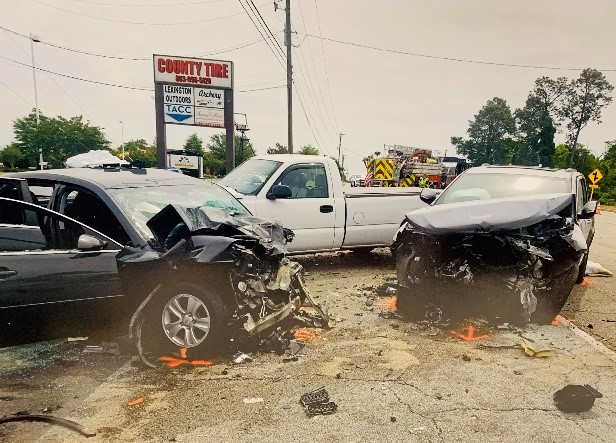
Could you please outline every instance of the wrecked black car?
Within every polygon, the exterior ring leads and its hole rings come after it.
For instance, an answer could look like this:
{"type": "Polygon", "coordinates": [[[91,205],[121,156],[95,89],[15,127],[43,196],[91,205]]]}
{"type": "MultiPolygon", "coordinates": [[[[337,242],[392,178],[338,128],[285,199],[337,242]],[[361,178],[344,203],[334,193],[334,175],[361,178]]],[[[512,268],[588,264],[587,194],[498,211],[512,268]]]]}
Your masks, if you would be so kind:
{"type": "Polygon", "coordinates": [[[147,279],[158,283],[134,314],[130,326],[130,333],[144,362],[153,366],[156,357],[184,347],[191,356],[210,355],[228,343],[229,338],[253,337],[277,325],[297,312],[307,298],[312,302],[301,278],[301,265],[286,258],[285,244],[292,239],[293,233],[275,222],[222,208],[208,207],[189,208],[178,205],[168,205],[146,223],[164,249],[162,253],[126,248],[118,257],[120,277],[127,288],[134,286],[135,279],[147,279]]]}
{"type": "Polygon", "coordinates": [[[583,279],[589,249],[594,233],[594,216],[597,202],[588,202],[584,177],[576,171],[535,168],[485,166],[470,169],[457,178],[437,199],[432,190],[424,190],[421,198],[432,206],[408,213],[393,242],[398,280],[398,309],[417,319],[440,319],[442,315],[480,314],[498,321],[522,324],[529,322],[548,323],[561,311],[575,283],[583,279]]]}

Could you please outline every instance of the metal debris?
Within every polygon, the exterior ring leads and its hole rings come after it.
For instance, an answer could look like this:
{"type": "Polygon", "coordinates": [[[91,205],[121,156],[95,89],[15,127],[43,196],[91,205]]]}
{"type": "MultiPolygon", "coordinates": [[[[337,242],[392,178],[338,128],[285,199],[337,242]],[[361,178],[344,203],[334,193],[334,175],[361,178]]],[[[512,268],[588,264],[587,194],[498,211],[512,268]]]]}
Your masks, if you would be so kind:
{"type": "Polygon", "coordinates": [[[601,393],[594,388],[587,384],[583,385],[568,385],[555,393],[553,397],[555,404],[559,410],[569,413],[575,413],[584,412],[590,410],[594,404],[595,399],[604,397],[601,393]]]}
{"type": "Polygon", "coordinates": [[[325,415],[332,414],[337,411],[337,404],[331,401],[328,393],[324,387],[322,387],[304,394],[300,398],[300,403],[305,409],[308,416],[311,417],[317,415],[325,415]]]}
{"type": "Polygon", "coordinates": [[[96,436],[96,432],[88,430],[78,423],[73,421],[53,416],[47,415],[25,414],[17,415],[0,418],[0,424],[23,421],[44,422],[61,426],[78,433],[86,437],[91,437],[96,436]]]}
{"type": "Polygon", "coordinates": [[[237,352],[233,357],[232,356],[231,363],[235,365],[239,364],[248,363],[253,361],[253,358],[251,354],[241,352],[237,352]]]}
{"type": "Polygon", "coordinates": [[[117,356],[121,354],[121,352],[118,343],[114,342],[102,342],[100,346],[90,345],[86,345],[82,353],[111,354],[117,356]]]}

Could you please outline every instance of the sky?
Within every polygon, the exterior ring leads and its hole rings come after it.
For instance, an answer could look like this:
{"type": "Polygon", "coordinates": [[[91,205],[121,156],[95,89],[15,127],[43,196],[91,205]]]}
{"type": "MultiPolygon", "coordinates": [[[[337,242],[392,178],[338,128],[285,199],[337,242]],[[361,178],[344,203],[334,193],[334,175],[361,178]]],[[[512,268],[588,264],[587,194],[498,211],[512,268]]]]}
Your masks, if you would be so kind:
{"type": "MultiPolygon", "coordinates": [[[[342,148],[348,173],[363,172],[362,158],[391,144],[421,147],[452,155],[451,136],[465,136],[469,121],[489,99],[502,96],[513,109],[522,107],[536,78],[543,76],[576,78],[583,67],[601,69],[612,84],[616,85],[616,53],[611,46],[616,39],[616,3],[612,0],[519,0],[512,2],[485,0],[291,0],[294,78],[300,95],[295,92],[293,114],[294,146],[314,145],[321,153],[336,156],[342,132],[342,148]],[[541,67],[529,68],[452,61],[442,58],[541,67]]],[[[153,142],[155,133],[152,55],[201,56],[234,62],[235,112],[246,114],[251,142],[260,155],[277,143],[287,144],[286,72],[268,44],[264,41],[244,9],[247,0],[0,0],[0,26],[26,36],[32,33],[42,41],[33,45],[38,68],[93,81],[148,89],[134,90],[95,84],[41,72],[37,73],[39,108],[44,115],[71,117],[79,114],[101,128],[114,147],[127,140],[142,138],[153,142]],[[118,59],[92,56],[50,45],[86,52],[129,58],[118,59]]],[[[29,39],[0,29],[0,147],[13,141],[12,121],[29,113],[35,103],[29,39]]],[[[604,110],[601,124],[591,124],[581,132],[580,142],[600,155],[606,141],[616,139],[616,103],[604,110]]],[[[274,11],[273,1],[252,0],[283,49],[284,11],[274,11]]],[[[188,135],[195,133],[205,140],[220,130],[190,126],[167,125],[168,148],[180,148],[188,135]]],[[[557,142],[564,142],[564,134],[558,133],[557,142]]]]}

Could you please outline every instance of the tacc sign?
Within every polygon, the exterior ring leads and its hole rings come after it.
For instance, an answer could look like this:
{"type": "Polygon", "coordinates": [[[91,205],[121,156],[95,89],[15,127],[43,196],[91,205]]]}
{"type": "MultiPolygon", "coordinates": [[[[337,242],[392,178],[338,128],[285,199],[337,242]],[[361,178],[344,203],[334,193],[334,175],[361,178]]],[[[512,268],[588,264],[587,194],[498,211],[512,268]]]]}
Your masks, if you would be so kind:
{"type": "Polygon", "coordinates": [[[233,64],[227,61],[209,60],[179,57],[175,56],[154,55],[154,81],[160,83],[170,83],[192,85],[201,85],[219,88],[233,88],[233,64]]]}

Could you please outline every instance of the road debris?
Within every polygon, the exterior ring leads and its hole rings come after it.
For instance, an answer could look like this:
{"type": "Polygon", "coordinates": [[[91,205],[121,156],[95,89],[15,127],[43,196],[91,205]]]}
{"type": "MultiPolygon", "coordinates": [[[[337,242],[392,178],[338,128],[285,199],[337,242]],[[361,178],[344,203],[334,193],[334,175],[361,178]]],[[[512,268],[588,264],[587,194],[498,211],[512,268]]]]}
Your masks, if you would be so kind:
{"type": "Polygon", "coordinates": [[[233,357],[232,356],[231,363],[235,365],[252,362],[253,358],[251,354],[241,352],[237,352],[233,357]]]}
{"type": "Polygon", "coordinates": [[[117,342],[102,342],[101,345],[95,346],[97,345],[88,345],[84,347],[83,353],[110,354],[117,356],[121,354],[120,348],[117,342]]]}
{"type": "Polygon", "coordinates": [[[552,350],[546,346],[542,346],[527,339],[523,339],[520,345],[522,349],[527,356],[539,358],[544,358],[552,356],[552,350]]]}
{"type": "Polygon", "coordinates": [[[138,398],[128,402],[127,405],[128,406],[135,406],[144,402],[145,399],[143,397],[139,397],[141,398],[138,398]]]}
{"type": "Polygon", "coordinates": [[[91,431],[85,428],[80,424],[70,420],[48,415],[23,414],[17,415],[0,418],[0,424],[12,422],[29,421],[40,422],[44,422],[64,427],[68,429],[76,432],[86,437],[91,437],[96,436],[96,432],[91,431]]]}
{"type": "Polygon", "coordinates": [[[595,399],[604,397],[601,393],[594,388],[587,384],[583,385],[568,385],[554,394],[553,399],[558,409],[564,412],[571,413],[576,413],[588,411],[594,406],[595,399]]]}
{"type": "Polygon", "coordinates": [[[85,336],[83,337],[69,337],[67,338],[67,342],[74,342],[81,341],[85,341],[89,339],[89,337],[85,336]]]}
{"type": "Polygon", "coordinates": [[[264,399],[259,397],[260,398],[244,398],[243,401],[244,404],[250,404],[263,403],[264,401],[264,399]]]}
{"type": "Polygon", "coordinates": [[[328,393],[324,386],[313,391],[307,392],[300,397],[300,403],[305,409],[308,416],[311,417],[317,415],[327,415],[335,413],[337,410],[337,404],[331,401],[328,393]]]}
{"type": "Polygon", "coordinates": [[[613,273],[605,268],[600,264],[591,261],[587,261],[585,275],[590,276],[595,276],[612,277],[613,273]]]}

